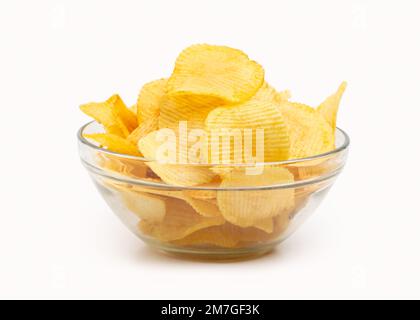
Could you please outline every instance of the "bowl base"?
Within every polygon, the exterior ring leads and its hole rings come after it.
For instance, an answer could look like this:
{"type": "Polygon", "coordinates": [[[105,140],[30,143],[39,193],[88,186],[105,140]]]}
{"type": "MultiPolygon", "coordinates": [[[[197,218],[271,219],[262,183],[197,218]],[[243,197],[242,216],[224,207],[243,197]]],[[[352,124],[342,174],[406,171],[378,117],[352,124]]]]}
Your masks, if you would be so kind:
{"type": "Polygon", "coordinates": [[[211,248],[187,247],[180,247],[157,243],[153,241],[146,241],[148,245],[157,251],[174,258],[203,261],[211,261],[222,262],[250,260],[259,258],[271,253],[275,249],[275,244],[265,245],[257,247],[236,249],[211,248]]]}

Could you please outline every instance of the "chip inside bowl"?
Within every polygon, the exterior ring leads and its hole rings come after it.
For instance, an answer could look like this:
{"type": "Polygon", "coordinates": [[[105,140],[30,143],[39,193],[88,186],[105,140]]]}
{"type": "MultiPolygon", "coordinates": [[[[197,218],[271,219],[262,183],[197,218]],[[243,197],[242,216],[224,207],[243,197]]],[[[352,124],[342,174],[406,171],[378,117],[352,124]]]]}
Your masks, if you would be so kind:
{"type": "Polygon", "coordinates": [[[141,89],[136,103],[129,109],[118,94],[103,102],[83,104],[81,110],[96,121],[96,131],[88,130],[82,134],[90,142],[82,141],[82,148],[95,146],[82,154],[99,185],[110,192],[104,192],[114,210],[128,212],[136,222],[135,228],[141,237],[182,250],[193,247],[196,253],[211,249],[227,249],[237,252],[252,252],[276,243],[289,235],[295,217],[311,208],[318,195],[323,195],[343,166],[346,154],[337,155],[341,148],[336,148],[336,127],[338,110],[348,83],[343,82],[337,91],[315,108],[303,103],[292,101],[290,91],[275,86],[267,81],[263,67],[240,50],[223,46],[200,44],[186,48],[177,59],[172,73],[160,79],[146,83],[141,89]]]}

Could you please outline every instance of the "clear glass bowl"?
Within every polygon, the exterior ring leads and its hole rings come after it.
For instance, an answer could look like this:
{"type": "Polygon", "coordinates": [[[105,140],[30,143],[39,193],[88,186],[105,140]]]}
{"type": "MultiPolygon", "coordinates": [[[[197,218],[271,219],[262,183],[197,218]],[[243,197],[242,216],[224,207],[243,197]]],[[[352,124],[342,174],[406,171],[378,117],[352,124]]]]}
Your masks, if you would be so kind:
{"type": "MultiPolygon", "coordinates": [[[[269,168],[274,167],[286,168],[294,176],[293,182],[276,181],[267,185],[244,185],[228,188],[221,188],[217,178],[214,182],[202,186],[182,187],[165,184],[149,168],[147,159],[115,153],[101,148],[95,143],[84,138],[84,134],[97,133],[103,130],[99,124],[91,122],[80,129],[78,136],[81,159],[101,194],[112,210],[131,231],[148,244],[167,253],[207,259],[227,259],[246,258],[265,254],[289,237],[314,212],[326,195],[345,165],[350,141],[346,133],[338,128],[336,135],[336,149],[331,152],[309,158],[264,164],[269,168]],[[254,207],[263,214],[267,205],[279,209],[277,214],[251,226],[239,226],[226,221],[218,208],[222,205],[244,210],[237,215],[253,214],[249,210],[254,207]]],[[[194,165],[182,166],[172,165],[181,175],[183,170],[190,170],[194,165]]],[[[235,170],[241,166],[230,166],[235,170]]]]}

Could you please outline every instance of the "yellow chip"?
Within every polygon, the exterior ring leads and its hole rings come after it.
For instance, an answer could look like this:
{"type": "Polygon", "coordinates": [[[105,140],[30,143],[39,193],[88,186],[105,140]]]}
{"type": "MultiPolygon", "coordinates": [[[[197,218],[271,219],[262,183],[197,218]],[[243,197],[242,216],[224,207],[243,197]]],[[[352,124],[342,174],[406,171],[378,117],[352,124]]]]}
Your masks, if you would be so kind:
{"type": "MultiPolygon", "coordinates": [[[[195,199],[202,200],[211,200],[216,199],[217,193],[217,191],[215,190],[185,190],[184,193],[187,196],[195,199]]],[[[212,185],[209,184],[208,186],[211,186],[216,187],[220,185],[220,183],[212,185]]]]}
{"type": "Polygon", "coordinates": [[[119,95],[114,95],[105,102],[113,106],[113,109],[116,115],[124,124],[130,133],[138,126],[137,116],[128,108],[127,107],[119,95]]]}
{"type": "Polygon", "coordinates": [[[254,95],[264,82],[264,69],[257,63],[251,60],[242,51],[223,46],[215,46],[203,44],[192,46],[183,51],[177,59],[174,71],[168,82],[168,93],[171,95],[197,95],[201,96],[214,97],[228,103],[238,103],[246,100],[254,95]]]}
{"type": "Polygon", "coordinates": [[[321,113],[333,129],[335,131],[336,127],[336,123],[339,106],[343,95],[345,91],[347,86],[347,82],[343,82],[340,86],[336,93],[327,98],[317,109],[319,113],[321,113]]]}
{"type": "Polygon", "coordinates": [[[335,142],[334,131],[324,118],[314,109],[303,104],[287,102],[283,102],[280,106],[280,109],[289,130],[290,146],[290,159],[296,159],[309,157],[325,153],[333,150],[335,146],[335,142]]]}
{"type": "Polygon", "coordinates": [[[199,214],[205,217],[221,217],[222,215],[215,200],[203,200],[195,199],[190,197],[186,197],[186,202],[199,214]]]}
{"type": "MultiPolygon", "coordinates": [[[[180,186],[193,186],[205,184],[210,182],[217,176],[206,166],[194,166],[183,164],[173,164],[174,162],[170,162],[169,164],[164,163],[160,163],[157,153],[162,145],[162,142],[157,141],[157,131],[155,131],[140,140],[138,144],[139,149],[146,158],[154,161],[147,162],[147,164],[163,181],[171,185],[180,186]]],[[[176,162],[179,159],[170,159],[176,162]]],[[[175,153],[176,157],[177,153],[175,153]]]]}
{"type": "Polygon", "coordinates": [[[148,194],[138,192],[128,191],[120,191],[120,195],[124,204],[128,210],[132,212],[139,218],[146,221],[154,223],[163,221],[165,217],[166,213],[166,205],[165,200],[159,197],[148,194]]]}
{"type": "Polygon", "coordinates": [[[241,228],[228,223],[224,224],[224,225],[212,227],[200,230],[180,240],[174,241],[173,243],[180,246],[191,247],[209,247],[232,248],[239,248],[248,246],[248,243],[266,242],[270,237],[267,233],[255,228],[241,228]]]}
{"type": "Polygon", "coordinates": [[[142,122],[139,126],[139,127],[134,130],[127,138],[127,140],[136,145],[138,144],[139,140],[146,136],[150,133],[157,130],[158,128],[159,118],[157,117],[150,117],[142,122]]]}
{"type": "Polygon", "coordinates": [[[160,112],[160,107],[162,103],[162,100],[166,93],[167,79],[161,79],[149,83],[143,86],[142,90],[140,92],[137,103],[137,113],[139,122],[143,122],[150,118],[155,118],[159,116],[160,112]]]}
{"type": "MultiPolygon", "coordinates": [[[[215,132],[219,132],[223,142],[223,137],[232,138],[236,142],[236,146],[231,144],[222,144],[220,155],[230,153],[230,160],[235,163],[251,163],[250,159],[256,154],[258,158],[257,146],[264,148],[262,155],[263,159],[258,159],[258,162],[268,162],[285,160],[289,158],[289,144],[288,129],[284,122],[282,114],[279,110],[278,105],[273,102],[252,100],[243,104],[231,107],[223,107],[213,110],[208,116],[206,120],[206,129],[210,132],[213,138],[215,132]],[[245,141],[252,143],[252,150],[249,148],[246,155],[245,141]],[[238,145],[237,137],[239,142],[243,141],[243,146],[238,145]],[[246,137],[247,132],[251,133],[251,137],[246,137]],[[249,154],[251,150],[253,154],[249,154]],[[258,137],[262,138],[259,141],[258,137]]],[[[223,160],[219,155],[219,161],[223,160]]],[[[211,160],[214,162],[213,155],[211,160]]],[[[214,149],[212,151],[214,156],[214,149]]]]}
{"type": "Polygon", "coordinates": [[[265,232],[270,234],[271,233],[274,231],[274,223],[272,218],[267,218],[269,219],[264,219],[256,222],[254,223],[254,227],[265,232]]]}
{"type": "Polygon", "coordinates": [[[290,91],[286,90],[281,92],[277,92],[275,88],[274,88],[266,82],[263,85],[257,92],[250,100],[255,102],[259,101],[272,102],[277,104],[281,103],[290,99],[291,95],[290,91]]]}
{"type": "Polygon", "coordinates": [[[197,129],[203,129],[205,126],[205,120],[209,112],[213,109],[221,105],[214,100],[197,96],[193,99],[190,97],[174,96],[165,96],[162,101],[159,120],[159,128],[169,128],[177,131],[181,122],[187,122],[188,130],[197,129]]]}
{"type": "Polygon", "coordinates": [[[80,107],[83,112],[94,119],[98,122],[103,125],[107,133],[117,135],[126,138],[137,126],[137,119],[134,113],[128,109],[118,95],[114,95],[106,101],[101,103],[91,103],[83,105],[80,107]]]}
{"type": "Polygon", "coordinates": [[[184,201],[173,199],[168,199],[166,203],[167,213],[164,219],[161,223],[151,223],[145,220],[142,220],[139,225],[140,231],[144,234],[155,239],[167,242],[182,239],[199,230],[214,226],[223,225],[225,221],[222,216],[216,217],[205,217],[198,214],[184,201]]]}
{"type": "Polygon", "coordinates": [[[103,169],[115,172],[119,174],[131,177],[138,178],[145,178],[147,175],[148,168],[143,161],[139,160],[126,159],[121,157],[112,155],[104,154],[100,154],[99,161],[99,166],[103,169]]]}
{"type": "Polygon", "coordinates": [[[139,156],[140,154],[136,146],[125,139],[120,137],[121,136],[105,133],[101,133],[97,134],[88,134],[84,135],[85,138],[93,140],[100,144],[101,147],[104,147],[111,151],[122,154],[130,155],[139,156]]]}
{"type": "MultiPolygon", "coordinates": [[[[238,226],[245,227],[261,227],[261,221],[281,215],[290,212],[294,206],[294,189],[287,188],[283,189],[256,190],[218,191],[217,198],[219,208],[227,221],[238,226]]],[[[246,171],[238,170],[233,171],[224,177],[220,188],[239,188],[247,186],[257,187],[264,186],[272,186],[278,184],[292,183],[294,179],[293,175],[285,168],[266,167],[261,175],[247,175],[246,171]]]]}

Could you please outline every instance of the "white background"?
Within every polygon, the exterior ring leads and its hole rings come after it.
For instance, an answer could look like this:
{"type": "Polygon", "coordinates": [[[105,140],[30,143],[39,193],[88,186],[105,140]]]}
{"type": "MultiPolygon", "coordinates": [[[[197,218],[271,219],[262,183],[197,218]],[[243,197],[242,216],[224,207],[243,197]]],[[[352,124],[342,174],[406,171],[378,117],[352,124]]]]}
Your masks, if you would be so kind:
{"type": "Polygon", "coordinates": [[[137,298],[141,299],[206,298],[256,299],[311,298],[420,298],[420,199],[419,152],[420,86],[419,1],[377,1],[227,0],[69,1],[59,0],[43,1],[0,0],[1,177],[0,252],[0,298],[137,298]],[[315,105],[335,90],[343,79],[350,83],[343,102],[339,123],[352,136],[352,147],[347,168],[317,213],[275,253],[259,260],[237,263],[203,263],[171,259],[149,250],[121,224],[102,200],[79,162],[76,143],[76,130],[89,119],[78,111],[79,104],[95,100],[101,101],[117,91],[130,104],[135,102],[138,91],[146,81],[170,75],[176,55],[187,45],[201,42],[230,45],[241,49],[265,66],[268,81],[279,89],[291,89],[295,99],[315,105]]]}

